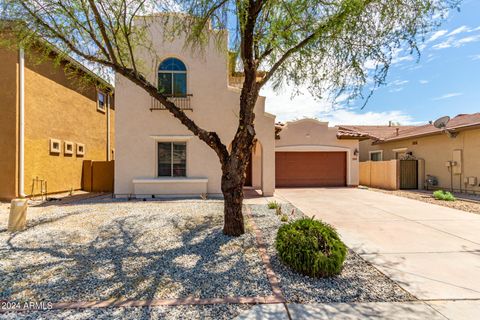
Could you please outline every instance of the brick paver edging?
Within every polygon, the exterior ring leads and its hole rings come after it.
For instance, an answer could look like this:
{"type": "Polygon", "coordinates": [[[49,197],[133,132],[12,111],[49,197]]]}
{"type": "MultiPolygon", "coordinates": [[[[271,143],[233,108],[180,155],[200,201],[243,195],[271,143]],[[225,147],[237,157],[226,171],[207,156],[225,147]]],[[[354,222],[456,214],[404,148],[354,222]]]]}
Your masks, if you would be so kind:
{"type": "Polygon", "coordinates": [[[269,296],[241,297],[211,298],[194,298],[194,297],[174,299],[160,299],[138,300],[121,298],[117,299],[111,299],[100,301],[59,302],[51,304],[51,308],[45,309],[21,309],[0,309],[0,313],[30,311],[38,310],[65,309],[109,308],[116,307],[142,307],[165,306],[194,305],[229,304],[275,304],[286,303],[279,285],[279,281],[275,274],[271,265],[262,233],[255,223],[253,216],[248,205],[245,205],[246,216],[249,218],[249,222],[255,234],[258,250],[262,261],[264,265],[266,274],[271,286],[273,294],[269,296]]]}
{"type": "Polygon", "coordinates": [[[269,281],[272,288],[273,296],[279,299],[284,304],[285,300],[279,284],[278,278],[277,277],[273,270],[264,240],[263,235],[261,231],[257,226],[255,222],[250,209],[248,205],[245,205],[246,210],[246,214],[249,218],[249,221],[255,233],[257,244],[258,249],[263,263],[264,264],[266,273],[269,281]]]}

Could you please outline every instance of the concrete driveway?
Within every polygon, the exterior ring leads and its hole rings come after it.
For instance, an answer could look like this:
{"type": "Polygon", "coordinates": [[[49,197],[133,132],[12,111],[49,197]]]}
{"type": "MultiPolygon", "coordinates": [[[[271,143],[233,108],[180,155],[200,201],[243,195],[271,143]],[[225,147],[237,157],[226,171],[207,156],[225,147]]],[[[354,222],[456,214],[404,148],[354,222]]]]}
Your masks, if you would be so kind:
{"type": "MultiPolygon", "coordinates": [[[[361,189],[340,188],[336,189],[312,189],[276,189],[276,197],[291,202],[309,216],[314,215],[318,218],[331,224],[337,228],[346,244],[419,299],[426,300],[480,299],[480,219],[479,215],[377,192],[361,189]]],[[[471,305],[476,310],[470,310],[480,317],[480,300],[471,305]]],[[[437,308],[442,309],[445,305],[440,302],[437,308]]]]}

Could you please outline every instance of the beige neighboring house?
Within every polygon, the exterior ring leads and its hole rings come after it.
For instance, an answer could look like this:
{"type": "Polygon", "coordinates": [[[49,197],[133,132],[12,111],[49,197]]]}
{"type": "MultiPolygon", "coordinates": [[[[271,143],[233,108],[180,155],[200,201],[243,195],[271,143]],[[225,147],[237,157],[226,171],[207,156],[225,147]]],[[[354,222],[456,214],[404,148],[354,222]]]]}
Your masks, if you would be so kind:
{"type": "MultiPolygon", "coordinates": [[[[214,151],[194,135],[157,102],[141,89],[117,73],[116,78],[116,132],[115,197],[135,196],[142,197],[179,195],[188,196],[204,194],[221,195],[221,170],[220,163],[214,151]]],[[[327,123],[311,120],[302,120],[275,127],[275,116],[265,112],[265,97],[259,97],[255,110],[255,125],[257,140],[246,175],[246,185],[262,191],[263,196],[272,196],[276,186],[358,186],[358,138],[351,135],[342,136],[338,128],[328,127],[327,123]]],[[[153,82],[194,120],[200,127],[217,132],[223,143],[228,145],[233,139],[238,123],[239,104],[241,77],[235,77],[229,68],[227,48],[222,53],[214,43],[209,44],[202,55],[184,49],[185,38],[178,37],[172,41],[164,41],[162,16],[153,16],[149,22],[149,32],[155,54],[146,50],[138,53],[143,57],[143,72],[149,81],[153,82]]],[[[226,45],[228,34],[222,31],[218,35],[223,37],[226,45]]]]}
{"type": "Polygon", "coordinates": [[[480,192],[480,113],[460,114],[452,118],[443,130],[437,128],[431,123],[418,126],[340,126],[341,130],[351,131],[364,137],[360,144],[360,161],[381,161],[410,158],[423,160],[424,166],[419,172],[419,181],[426,182],[424,186],[434,189],[439,188],[464,192],[480,192]]]}

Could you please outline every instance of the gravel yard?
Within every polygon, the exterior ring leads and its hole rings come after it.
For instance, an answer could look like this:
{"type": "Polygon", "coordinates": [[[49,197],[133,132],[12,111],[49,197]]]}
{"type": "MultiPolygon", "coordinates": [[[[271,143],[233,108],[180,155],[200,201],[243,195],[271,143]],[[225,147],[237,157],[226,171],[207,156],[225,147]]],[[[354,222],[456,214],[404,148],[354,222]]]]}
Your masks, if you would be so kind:
{"type": "MultiPolygon", "coordinates": [[[[223,201],[122,201],[105,198],[97,198],[64,205],[51,204],[29,208],[27,230],[12,235],[6,231],[9,204],[0,203],[0,300],[65,302],[106,300],[110,298],[151,299],[167,299],[191,297],[204,298],[270,296],[272,292],[260,258],[251,226],[247,223],[247,234],[237,238],[225,237],[221,231],[223,220],[223,201]]],[[[250,205],[254,221],[263,233],[274,270],[279,279],[284,296],[290,303],[331,302],[406,301],[415,299],[354,253],[350,251],[341,276],[329,279],[312,279],[292,272],[278,260],[274,246],[276,233],[281,223],[279,217],[265,205],[250,205]]],[[[0,314],[1,319],[100,319],[121,318],[150,319],[184,319],[201,318],[230,319],[252,306],[237,304],[210,305],[139,308],[121,308],[37,311],[22,313],[0,314]]],[[[283,211],[293,219],[303,215],[298,210],[291,216],[292,206],[283,203],[283,211]]]]}
{"type": "Polygon", "coordinates": [[[433,191],[418,191],[396,190],[386,190],[371,188],[367,189],[378,192],[390,194],[398,196],[412,199],[443,206],[468,212],[480,214],[480,197],[473,196],[470,198],[478,198],[479,201],[467,201],[460,199],[456,194],[457,198],[455,201],[450,201],[436,200],[432,195],[433,191]]]}
{"type": "MultiPolygon", "coordinates": [[[[280,261],[276,254],[276,250],[274,246],[277,230],[282,223],[275,213],[275,209],[268,209],[266,205],[251,205],[250,207],[257,226],[261,229],[267,245],[267,249],[270,256],[273,269],[279,279],[281,288],[287,301],[291,303],[317,303],[340,302],[374,302],[407,301],[416,300],[409,294],[388,278],[353,252],[350,251],[345,262],[343,271],[339,276],[327,279],[314,279],[293,272],[280,261]]],[[[290,219],[300,217],[304,215],[297,209],[292,217],[293,207],[289,204],[282,204],[282,211],[290,216],[290,219]]]]}
{"type": "Polygon", "coordinates": [[[105,309],[101,308],[95,309],[73,310],[61,310],[39,311],[24,313],[18,313],[0,314],[0,319],[9,320],[25,319],[38,320],[61,320],[65,319],[74,320],[89,320],[93,319],[97,320],[124,319],[174,320],[181,319],[189,320],[196,319],[232,319],[240,313],[250,308],[250,305],[207,305],[205,306],[187,306],[165,307],[139,308],[109,308],[105,309]]]}
{"type": "MultiPolygon", "coordinates": [[[[254,236],[250,231],[238,238],[230,238],[222,234],[223,214],[223,205],[221,201],[128,202],[106,199],[99,201],[83,201],[74,205],[35,207],[29,208],[29,221],[27,230],[12,235],[6,232],[8,206],[0,207],[0,300],[8,300],[66,302],[100,300],[119,297],[143,300],[152,298],[161,299],[183,298],[187,297],[210,298],[236,296],[267,296],[272,294],[256,245],[254,236]]],[[[204,307],[190,307],[190,312],[208,313],[223,309],[218,306],[204,307]]],[[[219,317],[229,318],[240,306],[228,305],[219,317]]],[[[189,307],[174,307],[187,318],[188,313],[181,310],[189,307]]],[[[104,312],[103,310],[81,312],[88,318],[89,312],[104,312]]],[[[164,308],[154,308],[161,317],[164,308]]],[[[142,312],[125,309],[125,313],[142,312]]]]}

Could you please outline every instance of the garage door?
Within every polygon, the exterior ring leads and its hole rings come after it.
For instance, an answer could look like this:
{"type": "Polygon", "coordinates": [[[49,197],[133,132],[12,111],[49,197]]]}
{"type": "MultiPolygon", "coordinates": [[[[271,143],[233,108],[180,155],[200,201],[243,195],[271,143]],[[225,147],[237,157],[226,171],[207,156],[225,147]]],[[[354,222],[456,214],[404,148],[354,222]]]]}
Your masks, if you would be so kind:
{"type": "Polygon", "coordinates": [[[276,152],[276,187],[323,187],[346,186],[346,152],[276,152]]]}

